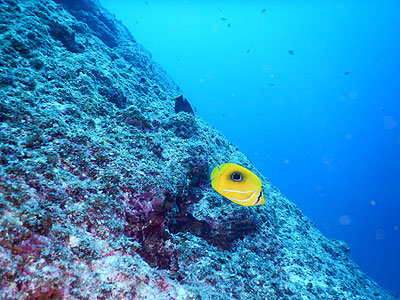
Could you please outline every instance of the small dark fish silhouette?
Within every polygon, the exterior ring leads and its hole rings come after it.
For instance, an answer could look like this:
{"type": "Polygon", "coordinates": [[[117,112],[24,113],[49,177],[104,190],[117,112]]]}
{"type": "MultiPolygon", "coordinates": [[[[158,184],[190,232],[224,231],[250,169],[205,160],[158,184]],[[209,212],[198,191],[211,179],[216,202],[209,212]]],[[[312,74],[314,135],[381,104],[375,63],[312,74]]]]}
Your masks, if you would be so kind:
{"type": "Polygon", "coordinates": [[[289,50],[288,52],[290,55],[294,55],[294,51],[293,50],[289,50]]]}
{"type": "Polygon", "coordinates": [[[224,17],[221,17],[221,18],[222,21],[226,21],[228,19],[224,17]]]}
{"type": "Polygon", "coordinates": [[[265,7],[264,9],[261,10],[261,13],[265,13],[266,11],[265,7]]]}
{"type": "Polygon", "coordinates": [[[231,24],[229,23],[226,25],[229,27],[231,27],[231,24]]]}
{"type": "Polygon", "coordinates": [[[180,95],[174,98],[175,102],[175,113],[184,112],[190,113],[190,114],[194,115],[193,109],[187,99],[184,98],[182,94],[180,94],[180,95]]]}
{"type": "Polygon", "coordinates": [[[250,51],[250,49],[248,49],[247,48],[246,53],[249,53],[250,51]]]}
{"type": "Polygon", "coordinates": [[[275,84],[269,83],[268,86],[272,86],[270,87],[275,86],[275,84]]]}
{"type": "Polygon", "coordinates": [[[346,71],[345,73],[344,71],[344,75],[349,75],[350,73],[346,71]]]}

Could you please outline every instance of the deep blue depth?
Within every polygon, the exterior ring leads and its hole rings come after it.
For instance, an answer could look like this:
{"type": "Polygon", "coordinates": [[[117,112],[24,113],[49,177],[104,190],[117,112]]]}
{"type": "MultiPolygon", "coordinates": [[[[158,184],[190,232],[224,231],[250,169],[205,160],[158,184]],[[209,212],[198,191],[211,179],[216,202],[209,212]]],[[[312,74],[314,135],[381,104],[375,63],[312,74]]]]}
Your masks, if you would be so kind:
{"type": "Polygon", "coordinates": [[[370,276],[384,288],[400,293],[400,17],[400,1],[306,1],[155,1],[101,0],[102,4],[127,26],[139,43],[143,44],[180,86],[185,96],[197,109],[197,114],[219,130],[245,153],[259,170],[309,217],[327,237],[344,240],[350,247],[352,259],[370,276]]]}

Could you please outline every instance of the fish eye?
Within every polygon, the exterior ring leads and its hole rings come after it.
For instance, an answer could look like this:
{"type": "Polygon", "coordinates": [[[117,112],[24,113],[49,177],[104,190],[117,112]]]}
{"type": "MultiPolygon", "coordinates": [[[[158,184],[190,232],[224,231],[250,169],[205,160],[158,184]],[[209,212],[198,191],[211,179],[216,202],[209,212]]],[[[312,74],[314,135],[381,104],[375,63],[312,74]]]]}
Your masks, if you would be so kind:
{"type": "Polygon", "coordinates": [[[231,178],[233,181],[241,181],[242,179],[242,174],[237,172],[233,172],[235,173],[232,173],[231,178]]]}

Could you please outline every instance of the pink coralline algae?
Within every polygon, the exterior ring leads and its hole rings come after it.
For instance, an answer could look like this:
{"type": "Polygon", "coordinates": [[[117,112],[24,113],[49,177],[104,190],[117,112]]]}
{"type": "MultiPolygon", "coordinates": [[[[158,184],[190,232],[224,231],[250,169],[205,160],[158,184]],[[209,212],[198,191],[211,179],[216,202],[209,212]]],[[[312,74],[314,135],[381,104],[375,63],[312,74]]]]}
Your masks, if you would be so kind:
{"type": "MultiPolygon", "coordinates": [[[[62,272],[59,267],[47,262],[41,255],[49,246],[50,240],[44,236],[33,234],[28,239],[24,236],[17,238],[22,239],[19,243],[12,245],[3,240],[2,246],[7,250],[2,253],[2,268],[7,271],[2,274],[12,283],[8,286],[2,285],[7,296],[11,297],[20,293],[18,291],[25,293],[28,299],[49,299],[62,296],[64,292],[60,278],[62,272]],[[11,260],[12,257],[18,258],[15,260],[11,260]],[[17,282],[14,281],[18,278],[17,282]]],[[[29,231],[26,235],[32,234],[29,231]]]]}
{"type": "Polygon", "coordinates": [[[267,299],[271,300],[292,299],[357,299],[390,300],[394,298],[366,276],[349,258],[347,245],[325,238],[303,214],[262,176],[267,205],[250,209],[230,203],[215,193],[209,184],[208,171],[210,165],[223,161],[234,161],[255,170],[247,158],[218,132],[195,115],[174,109],[174,97],[180,94],[179,88],[133,37],[125,27],[93,0],[23,0],[0,0],[0,188],[0,299],[132,299],[136,300],[267,299]]]}

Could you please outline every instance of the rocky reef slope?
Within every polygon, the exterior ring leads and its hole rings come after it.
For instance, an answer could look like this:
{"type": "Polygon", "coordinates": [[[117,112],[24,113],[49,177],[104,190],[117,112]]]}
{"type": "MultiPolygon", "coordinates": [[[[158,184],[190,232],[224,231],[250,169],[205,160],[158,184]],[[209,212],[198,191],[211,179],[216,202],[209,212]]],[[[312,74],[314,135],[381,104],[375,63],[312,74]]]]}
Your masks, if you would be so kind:
{"type": "Polygon", "coordinates": [[[183,112],[175,114],[173,98],[180,90],[167,74],[157,65],[120,22],[91,0],[1,0],[0,8],[0,299],[9,299],[333,299],[394,299],[364,274],[348,257],[348,249],[343,242],[327,240],[305,216],[260,174],[242,153],[219,133],[199,118],[183,112]],[[235,161],[255,171],[264,182],[267,205],[262,207],[242,207],[224,199],[211,189],[207,181],[208,168],[211,163],[235,161]]]}

